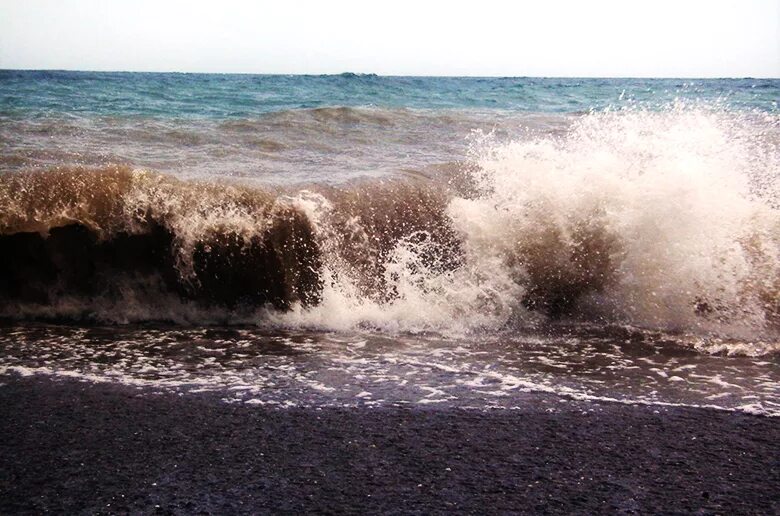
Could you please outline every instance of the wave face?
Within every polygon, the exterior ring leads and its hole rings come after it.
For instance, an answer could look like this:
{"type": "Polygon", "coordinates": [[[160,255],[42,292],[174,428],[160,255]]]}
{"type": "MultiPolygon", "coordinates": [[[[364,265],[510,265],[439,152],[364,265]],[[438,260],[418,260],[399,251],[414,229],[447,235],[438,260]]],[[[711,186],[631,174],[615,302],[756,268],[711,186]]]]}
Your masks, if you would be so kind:
{"type": "MultiPolygon", "coordinates": [[[[636,109],[592,113],[575,118],[564,130],[532,132],[514,142],[493,133],[474,137],[467,162],[443,167],[435,175],[354,182],[346,186],[266,187],[211,181],[189,181],[125,166],[94,168],[69,167],[0,175],[0,251],[7,259],[0,285],[0,312],[10,318],[49,317],[115,321],[166,320],[181,322],[248,321],[278,325],[454,333],[503,330],[561,318],[762,341],[773,348],[780,326],[780,224],[778,174],[780,130],[777,115],[677,106],[659,112],[636,109]]],[[[329,121],[377,114],[326,110],[309,114],[329,121]]]]}
{"type": "Polygon", "coordinates": [[[159,302],[170,303],[167,297],[232,308],[241,305],[271,305],[283,309],[293,302],[313,303],[317,299],[320,256],[309,220],[291,206],[279,202],[268,192],[235,186],[182,182],[165,176],[113,166],[102,170],[61,169],[40,173],[4,175],[2,179],[2,214],[0,245],[4,255],[11,257],[1,286],[8,310],[66,317],[79,316],[106,318],[166,318],[165,312],[156,312],[159,302]],[[138,306],[137,316],[131,307],[123,316],[126,307],[138,306]]]}

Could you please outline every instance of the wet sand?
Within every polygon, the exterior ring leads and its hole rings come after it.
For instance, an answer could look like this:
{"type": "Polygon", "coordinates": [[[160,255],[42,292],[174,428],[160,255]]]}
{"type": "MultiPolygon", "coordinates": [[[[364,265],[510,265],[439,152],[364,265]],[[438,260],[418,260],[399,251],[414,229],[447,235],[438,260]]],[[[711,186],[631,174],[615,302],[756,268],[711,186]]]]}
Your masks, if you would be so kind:
{"type": "Polygon", "coordinates": [[[711,410],[574,402],[530,394],[523,410],[469,410],[449,408],[279,409],[225,403],[212,395],[155,394],[120,385],[99,385],[42,377],[0,377],[0,513],[231,513],[370,512],[415,514],[446,513],[704,513],[777,514],[780,510],[780,419],[711,410]]]}

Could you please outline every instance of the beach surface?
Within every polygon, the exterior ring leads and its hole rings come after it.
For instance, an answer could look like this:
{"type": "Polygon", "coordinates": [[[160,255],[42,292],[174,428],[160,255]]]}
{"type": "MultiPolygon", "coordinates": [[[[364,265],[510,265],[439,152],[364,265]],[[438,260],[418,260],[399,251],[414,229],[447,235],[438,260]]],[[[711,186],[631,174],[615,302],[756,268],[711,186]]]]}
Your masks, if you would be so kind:
{"type": "Polygon", "coordinates": [[[221,401],[219,395],[159,393],[119,384],[97,384],[53,377],[5,375],[0,386],[0,513],[141,513],[192,514],[337,512],[366,513],[626,513],[771,514],[780,511],[780,425],[776,418],[716,410],[574,401],[529,392],[522,406],[512,411],[425,407],[273,409],[221,401]]]}

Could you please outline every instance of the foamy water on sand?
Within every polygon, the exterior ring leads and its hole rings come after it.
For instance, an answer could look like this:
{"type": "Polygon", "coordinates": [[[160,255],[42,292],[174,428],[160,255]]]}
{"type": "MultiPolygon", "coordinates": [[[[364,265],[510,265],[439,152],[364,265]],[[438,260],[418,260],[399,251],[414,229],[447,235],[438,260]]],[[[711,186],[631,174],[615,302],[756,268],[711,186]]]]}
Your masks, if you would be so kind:
{"type": "Polygon", "coordinates": [[[529,393],[553,395],[549,410],[556,411],[556,403],[585,400],[668,406],[698,406],[776,416],[780,415],[780,369],[775,358],[717,357],[679,346],[680,337],[628,328],[600,328],[585,326],[556,326],[548,331],[473,339],[454,339],[438,336],[386,335],[358,332],[266,331],[250,328],[90,327],[32,326],[3,327],[0,338],[4,351],[0,364],[2,374],[58,376],[92,382],[115,382],[138,387],[142,392],[213,393],[227,402],[277,407],[356,407],[433,406],[442,408],[501,409],[522,408],[529,393]]]}

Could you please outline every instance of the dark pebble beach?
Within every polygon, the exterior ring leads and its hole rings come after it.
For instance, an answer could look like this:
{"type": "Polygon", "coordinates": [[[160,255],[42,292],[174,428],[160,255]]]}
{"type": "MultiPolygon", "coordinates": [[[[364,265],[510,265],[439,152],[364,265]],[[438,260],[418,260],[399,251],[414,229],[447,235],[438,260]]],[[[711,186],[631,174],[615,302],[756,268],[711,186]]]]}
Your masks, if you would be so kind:
{"type": "Polygon", "coordinates": [[[526,408],[518,410],[475,410],[436,408],[283,409],[226,403],[213,395],[154,393],[120,385],[87,383],[39,376],[25,377],[5,376],[0,387],[0,514],[159,513],[163,514],[354,513],[424,514],[441,513],[569,513],[778,514],[780,507],[780,421],[774,418],[715,410],[564,401],[529,393],[526,408]]]}

